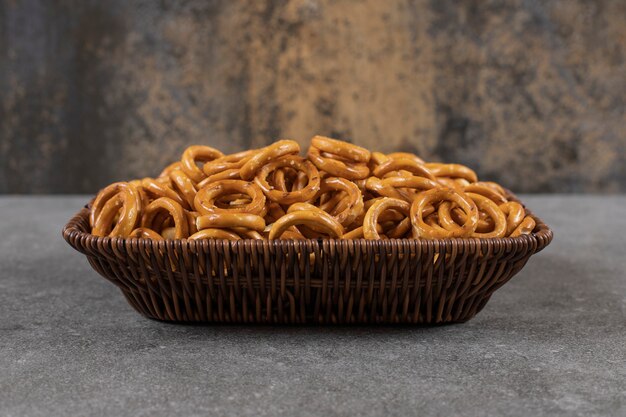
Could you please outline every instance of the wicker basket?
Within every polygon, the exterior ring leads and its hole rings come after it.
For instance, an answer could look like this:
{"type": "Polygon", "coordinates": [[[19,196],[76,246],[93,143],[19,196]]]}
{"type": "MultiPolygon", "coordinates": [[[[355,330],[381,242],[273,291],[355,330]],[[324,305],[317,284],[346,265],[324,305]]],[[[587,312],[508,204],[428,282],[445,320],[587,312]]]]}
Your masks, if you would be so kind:
{"type": "Polygon", "coordinates": [[[202,241],[133,239],[98,237],[89,234],[89,208],[85,207],[63,228],[63,237],[73,248],[86,255],[91,266],[104,277],[120,288],[130,305],[146,317],[165,321],[287,324],[396,323],[436,324],[468,321],[481,310],[494,292],[524,267],[530,256],[546,247],[553,237],[552,231],[539,218],[534,234],[513,238],[492,239],[396,240],[276,240],[202,241]]]}

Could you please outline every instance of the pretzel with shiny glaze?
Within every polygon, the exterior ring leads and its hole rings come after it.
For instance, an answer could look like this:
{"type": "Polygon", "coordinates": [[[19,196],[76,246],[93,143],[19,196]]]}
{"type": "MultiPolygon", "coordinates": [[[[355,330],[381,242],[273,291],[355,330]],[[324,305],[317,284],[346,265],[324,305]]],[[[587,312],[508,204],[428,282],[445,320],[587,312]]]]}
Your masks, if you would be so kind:
{"type": "Polygon", "coordinates": [[[184,210],[180,204],[173,200],[165,197],[161,197],[153,201],[145,208],[141,222],[141,227],[156,230],[153,224],[153,222],[158,213],[163,211],[167,212],[174,222],[174,239],[181,239],[189,236],[188,220],[184,210]]]}
{"type": "Polygon", "coordinates": [[[473,200],[450,188],[433,189],[420,193],[412,203],[410,213],[414,237],[434,239],[458,237],[468,237],[475,232],[476,226],[478,222],[478,209],[473,200]],[[466,213],[466,220],[463,225],[453,230],[441,230],[430,225],[425,222],[423,216],[424,211],[427,206],[432,205],[432,206],[445,201],[449,201],[457,204],[466,213]]]}
{"type": "Polygon", "coordinates": [[[261,168],[254,179],[254,181],[271,201],[279,202],[282,204],[290,204],[311,201],[320,189],[320,177],[319,172],[315,166],[309,161],[297,156],[286,156],[267,163],[261,168]],[[269,174],[279,168],[285,167],[292,168],[305,173],[308,179],[308,184],[303,188],[298,190],[284,191],[272,187],[267,181],[269,174]]]}

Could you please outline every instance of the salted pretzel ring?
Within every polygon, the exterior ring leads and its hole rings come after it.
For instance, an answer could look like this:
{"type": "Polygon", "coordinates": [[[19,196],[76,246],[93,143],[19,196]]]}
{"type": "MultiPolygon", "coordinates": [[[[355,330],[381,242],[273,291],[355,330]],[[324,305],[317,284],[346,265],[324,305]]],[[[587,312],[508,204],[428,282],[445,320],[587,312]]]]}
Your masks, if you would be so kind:
{"type": "Polygon", "coordinates": [[[412,153],[406,152],[394,152],[386,155],[387,158],[397,159],[400,158],[407,158],[412,160],[419,164],[424,164],[425,162],[424,160],[420,158],[416,155],[412,153]]]}
{"type": "Polygon", "coordinates": [[[128,237],[133,238],[140,238],[158,240],[163,240],[163,238],[160,234],[155,231],[151,229],[141,227],[133,230],[128,236],[128,237]]]}
{"type": "Polygon", "coordinates": [[[328,157],[322,156],[320,149],[314,146],[310,146],[307,155],[308,159],[320,170],[328,173],[333,176],[347,178],[345,179],[352,180],[365,179],[369,174],[369,168],[365,163],[359,162],[352,163],[328,157]]]}
{"type": "Polygon", "coordinates": [[[427,178],[433,181],[437,180],[431,171],[423,164],[419,163],[413,159],[402,157],[398,158],[389,158],[376,167],[373,172],[374,176],[381,178],[385,175],[391,172],[404,170],[409,172],[414,175],[427,178]]]}
{"type": "Polygon", "coordinates": [[[481,182],[475,182],[477,183],[472,183],[464,187],[464,192],[480,194],[488,198],[498,205],[506,203],[507,199],[502,194],[497,191],[491,186],[481,182]]]}
{"type": "Polygon", "coordinates": [[[330,213],[338,222],[344,226],[346,226],[352,223],[356,217],[362,213],[364,209],[364,204],[362,195],[357,185],[343,178],[333,177],[327,177],[321,183],[321,191],[325,192],[333,190],[346,193],[346,196],[342,202],[346,202],[340,206],[333,207],[339,212],[334,211],[330,213]]]}
{"type": "Polygon", "coordinates": [[[510,237],[515,237],[523,235],[532,233],[535,227],[536,227],[536,223],[534,219],[530,216],[526,216],[520,224],[510,235],[510,237]]]}
{"type": "Polygon", "coordinates": [[[142,208],[142,199],[138,190],[135,186],[128,183],[118,182],[105,187],[97,196],[92,205],[90,216],[90,221],[92,228],[92,233],[97,236],[126,236],[135,229],[138,222],[142,208]],[[112,225],[117,216],[117,220],[115,226],[112,225]]]}
{"type": "Polygon", "coordinates": [[[516,228],[521,224],[524,219],[526,215],[524,207],[520,204],[514,201],[510,201],[500,205],[499,207],[506,217],[507,219],[507,235],[511,235],[516,228]]]}
{"type": "MultiPolygon", "coordinates": [[[[473,237],[486,238],[500,238],[505,236],[507,228],[507,222],[503,212],[492,200],[480,194],[472,193],[466,193],[474,202],[480,211],[486,213],[492,221],[493,226],[492,230],[483,232],[474,231],[471,236],[473,237]]],[[[440,222],[444,229],[449,230],[455,230],[461,227],[454,221],[450,215],[449,206],[449,202],[444,202],[439,206],[438,217],[440,222]]]]}
{"type": "Polygon", "coordinates": [[[189,207],[193,207],[194,199],[197,192],[196,188],[193,182],[185,173],[182,169],[173,169],[168,175],[172,182],[174,188],[179,192],[186,203],[189,207]]]}
{"type": "Polygon", "coordinates": [[[187,202],[175,191],[169,186],[155,180],[151,178],[143,178],[140,182],[142,188],[150,194],[154,195],[157,198],[162,197],[166,197],[171,199],[179,203],[182,207],[188,208],[189,206],[187,202]]]}
{"type": "Polygon", "coordinates": [[[478,181],[477,176],[475,172],[469,168],[463,165],[457,164],[429,163],[426,163],[425,166],[437,177],[461,178],[465,179],[471,183],[478,181]]]}
{"type": "Polygon", "coordinates": [[[197,227],[199,231],[209,228],[226,228],[241,227],[254,230],[261,232],[265,229],[266,224],[264,218],[258,215],[247,213],[215,212],[199,216],[196,221],[197,227]]]}
{"type": "Polygon", "coordinates": [[[389,177],[381,179],[376,177],[369,177],[365,185],[367,189],[376,193],[381,196],[400,199],[411,202],[415,195],[414,193],[408,190],[417,190],[421,191],[439,187],[436,182],[427,178],[412,175],[410,176],[399,176],[389,177]]]}
{"type": "Polygon", "coordinates": [[[250,157],[240,169],[240,177],[244,180],[251,180],[264,165],[285,155],[298,154],[300,150],[299,144],[292,140],[279,140],[273,144],[261,149],[256,153],[250,157]]]}
{"type": "Polygon", "coordinates": [[[201,162],[205,163],[224,156],[224,154],[218,150],[208,146],[198,145],[188,146],[184,152],[181,159],[182,170],[196,183],[200,182],[207,175],[198,167],[197,162],[201,162]]]}
{"type": "Polygon", "coordinates": [[[320,151],[325,152],[345,158],[350,161],[367,163],[369,160],[371,155],[370,151],[364,148],[345,142],[322,136],[316,135],[311,140],[311,146],[318,148],[320,151]]]}
{"type": "Polygon", "coordinates": [[[473,200],[450,188],[438,188],[425,191],[417,195],[411,206],[410,213],[413,226],[413,231],[414,237],[421,238],[429,238],[433,239],[459,237],[469,237],[475,231],[478,220],[478,209],[473,200]],[[424,221],[423,214],[426,207],[443,201],[450,201],[457,204],[466,214],[466,219],[465,223],[455,230],[442,230],[433,227],[424,221]]]}
{"type": "Polygon", "coordinates": [[[210,239],[240,240],[241,238],[239,235],[226,229],[212,228],[207,228],[199,231],[188,237],[189,240],[210,239]]]}
{"type": "Polygon", "coordinates": [[[254,179],[254,181],[271,201],[279,202],[282,204],[291,204],[301,202],[311,201],[320,189],[320,178],[319,171],[312,163],[297,156],[286,156],[267,163],[261,168],[254,179]],[[282,191],[278,189],[274,189],[267,181],[268,176],[277,169],[286,167],[292,168],[305,173],[308,179],[308,183],[303,189],[288,191],[282,191]]]}
{"type": "Polygon", "coordinates": [[[153,201],[145,208],[141,222],[141,227],[156,230],[152,223],[159,212],[167,212],[174,222],[174,239],[181,239],[187,237],[189,234],[188,221],[182,206],[173,200],[165,197],[161,197],[153,201]]]}
{"type": "Polygon", "coordinates": [[[312,205],[305,203],[294,203],[289,209],[287,213],[276,221],[272,226],[269,233],[269,239],[275,239],[279,237],[288,229],[293,226],[302,225],[335,238],[340,238],[343,233],[343,228],[340,223],[327,213],[312,205]]]}
{"type": "Polygon", "coordinates": [[[262,191],[256,184],[247,182],[240,180],[223,180],[210,184],[201,190],[195,195],[193,207],[200,213],[204,214],[225,212],[238,213],[247,213],[264,216],[266,211],[266,198],[262,191]],[[227,208],[221,208],[216,205],[216,202],[219,198],[233,194],[242,194],[248,196],[250,200],[250,203],[239,205],[232,205],[227,208]]]}
{"type": "Polygon", "coordinates": [[[375,202],[368,210],[363,221],[363,237],[366,239],[379,239],[381,238],[377,228],[378,223],[382,213],[388,210],[393,209],[403,214],[408,218],[410,214],[410,204],[403,200],[385,197],[375,202]]]}
{"type": "MultiPolygon", "coordinates": [[[[451,208],[451,204],[448,202],[444,202],[440,204],[437,217],[443,221],[447,221],[450,217],[458,224],[463,224],[466,219],[464,212],[458,207],[451,208]]],[[[479,210],[479,218],[475,232],[482,233],[488,232],[494,230],[494,220],[485,212],[479,210]]]]}
{"type": "Polygon", "coordinates": [[[270,175],[273,186],[280,191],[299,190],[303,189],[308,183],[308,176],[302,171],[298,171],[290,167],[283,168],[278,168],[270,175]]]}

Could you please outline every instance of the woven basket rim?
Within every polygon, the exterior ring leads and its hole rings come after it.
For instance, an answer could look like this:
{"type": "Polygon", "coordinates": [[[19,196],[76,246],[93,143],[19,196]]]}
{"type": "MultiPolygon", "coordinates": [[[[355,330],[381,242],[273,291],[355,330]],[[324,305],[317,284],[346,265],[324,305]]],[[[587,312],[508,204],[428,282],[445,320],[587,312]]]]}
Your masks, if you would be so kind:
{"type": "Polygon", "coordinates": [[[227,243],[236,246],[241,245],[245,246],[262,244],[277,247],[293,247],[295,242],[299,242],[298,245],[317,245],[321,246],[325,243],[337,246],[358,242],[362,245],[369,245],[381,248],[404,243],[418,246],[431,245],[436,247],[443,246],[485,246],[489,245],[508,246],[529,245],[535,247],[534,253],[539,252],[551,242],[554,234],[550,227],[525,206],[511,191],[507,190],[507,199],[522,204],[529,215],[536,221],[535,232],[515,237],[493,238],[475,238],[416,239],[410,238],[372,240],[362,239],[307,239],[295,240],[287,239],[263,240],[246,238],[234,241],[223,239],[202,239],[198,240],[180,239],[169,239],[157,240],[146,238],[135,238],[99,236],[93,235],[80,225],[88,224],[90,209],[90,202],[71,218],[62,230],[63,238],[75,249],[81,251],[74,242],[84,239],[96,240],[98,246],[121,245],[149,245],[158,247],[166,245],[178,246],[184,244],[191,249],[207,245],[209,241],[227,243]]]}

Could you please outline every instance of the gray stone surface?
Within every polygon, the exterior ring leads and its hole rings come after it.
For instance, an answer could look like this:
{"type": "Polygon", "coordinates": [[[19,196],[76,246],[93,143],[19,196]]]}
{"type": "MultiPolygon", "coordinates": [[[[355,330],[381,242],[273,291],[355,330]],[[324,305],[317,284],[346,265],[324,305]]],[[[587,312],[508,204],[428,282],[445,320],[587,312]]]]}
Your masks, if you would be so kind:
{"type": "Polygon", "coordinates": [[[302,327],[196,326],[169,325],[146,319],[133,312],[116,289],[91,270],[83,256],[73,251],[60,237],[61,226],[86,201],[86,197],[0,197],[0,416],[69,416],[248,415],[252,416],[295,415],[545,416],[626,416],[626,257],[624,253],[626,224],[626,197],[545,196],[524,198],[527,203],[555,229],[556,237],[552,245],[532,259],[523,271],[494,295],[489,304],[476,318],[466,324],[429,328],[401,327],[302,327]]]}

